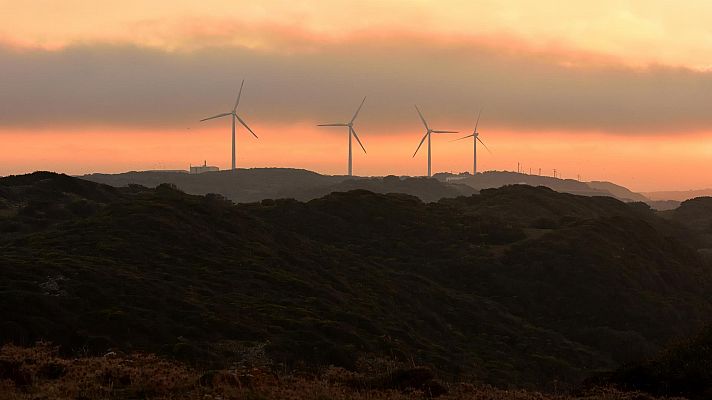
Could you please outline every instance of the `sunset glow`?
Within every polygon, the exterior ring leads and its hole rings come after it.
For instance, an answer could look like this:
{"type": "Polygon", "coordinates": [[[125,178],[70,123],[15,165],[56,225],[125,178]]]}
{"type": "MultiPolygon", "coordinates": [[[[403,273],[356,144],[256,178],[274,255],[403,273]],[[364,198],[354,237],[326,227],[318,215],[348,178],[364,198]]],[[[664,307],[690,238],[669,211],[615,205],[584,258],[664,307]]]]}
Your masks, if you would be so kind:
{"type": "MultiPolygon", "coordinates": [[[[503,170],[516,171],[518,162],[522,172],[552,176],[555,168],[558,176],[566,179],[605,180],[619,183],[638,191],[657,190],[660,181],[670,182],[665,187],[681,190],[709,185],[709,176],[703,167],[712,156],[712,139],[703,135],[681,137],[674,143],[660,142],[656,136],[621,138],[604,134],[585,134],[572,141],[567,133],[545,133],[490,131],[485,138],[493,153],[479,149],[479,170],[503,170]],[[656,168],[657,163],[672,168],[656,168]],[[685,158],[678,159],[678,154],[686,154],[685,158]]],[[[206,129],[188,130],[179,133],[168,131],[80,131],[4,132],[4,139],[11,147],[4,146],[0,169],[9,175],[34,170],[59,170],[72,174],[99,172],[108,173],[152,169],[187,170],[190,165],[206,163],[225,169],[230,168],[229,133],[221,126],[206,129]]],[[[342,175],[346,173],[346,134],[338,131],[317,130],[306,124],[294,126],[271,126],[259,124],[254,126],[265,136],[258,141],[244,134],[238,134],[237,154],[239,168],[272,167],[290,167],[314,170],[327,174],[342,175]]],[[[406,175],[424,175],[426,168],[425,152],[411,157],[422,135],[417,129],[412,132],[401,132],[387,135],[361,136],[369,154],[354,151],[354,174],[363,176],[406,175]]],[[[457,173],[471,169],[472,146],[470,141],[450,142],[458,136],[433,136],[433,169],[437,171],[457,173]]]]}
{"type": "MultiPolygon", "coordinates": [[[[237,167],[296,167],[334,175],[346,173],[346,132],[315,127],[316,123],[347,118],[362,96],[369,96],[360,118],[359,133],[369,154],[354,152],[355,175],[424,175],[424,154],[411,157],[423,133],[412,104],[418,103],[438,125],[470,134],[476,110],[485,109],[480,130],[493,154],[480,151],[481,170],[515,170],[520,162],[524,170],[550,175],[555,168],[566,178],[612,181],[640,191],[712,187],[712,27],[712,2],[685,0],[684,5],[666,1],[531,2],[527,1],[259,1],[126,1],[110,6],[102,2],[33,0],[0,2],[0,176],[45,169],[75,174],[151,169],[185,169],[204,160],[223,169],[230,166],[229,121],[196,122],[231,106],[241,79],[247,79],[242,112],[260,137],[259,141],[238,130],[237,167]]],[[[450,142],[450,137],[433,137],[433,172],[470,170],[472,149],[470,142],[450,142]]]]}

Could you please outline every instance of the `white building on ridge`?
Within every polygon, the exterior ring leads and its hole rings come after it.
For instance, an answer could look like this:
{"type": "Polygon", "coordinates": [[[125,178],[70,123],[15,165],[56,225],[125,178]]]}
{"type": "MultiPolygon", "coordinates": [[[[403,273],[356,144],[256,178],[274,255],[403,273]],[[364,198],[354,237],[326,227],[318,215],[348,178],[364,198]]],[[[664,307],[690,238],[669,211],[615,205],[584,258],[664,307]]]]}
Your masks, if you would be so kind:
{"type": "Polygon", "coordinates": [[[204,165],[200,166],[190,166],[190,174],[198,174],[206,172],[217,171],[219,171],[219,167],[215,166],[209,166],[207,165],[207,161],[204,161],[204,165]]]}

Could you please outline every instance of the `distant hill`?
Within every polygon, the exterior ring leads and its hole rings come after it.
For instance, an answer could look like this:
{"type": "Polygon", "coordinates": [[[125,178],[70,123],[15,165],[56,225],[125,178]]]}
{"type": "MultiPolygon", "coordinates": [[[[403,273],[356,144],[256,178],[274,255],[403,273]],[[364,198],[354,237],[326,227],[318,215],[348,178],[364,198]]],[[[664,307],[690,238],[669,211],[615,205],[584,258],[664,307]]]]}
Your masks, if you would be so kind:
{"type": "Polygon", "coordinates": [[[309,195],[302,193],[306,190],[314,190],[341,183],[349,177],[344,176],[331,176],[318,174],[307,170],[283,168],[260,168],[256,169],[244,169],[209,172],[198,174],[192,174],[156,171],[144,171],[115,174],[94,174],[82,176],[83,179],[118,187],[136,184],[148,187],[155,187],[163,183],[173,184],[189,194],[204,194],[213,193],[220,194],[236,202],[248,202],[257,201],[267,198],[300,198],[309,195]]]}
{"type": "Polygon", "coordinates": [[[563,179],[545,176],[534,175],[505,171],[489,171],[473,175],[466,173],[457,175],[445,173],[436,174],[434,177],[442,181],[466,184],[476,189],[497,188],[507,185],[520,184],[535,186],[544,186],[559,192],[588,196],[610,196],[625,202],[647,202],[648,200],[645,196],[631,191],[624,187],[608,182],[583,182],[571,179],[563,179]]]}
{"type": "MultiPolygon", "coordinates": [[[[191,196],[171,185],[114,187],[51,173],[37,173],[0,179],[0,342],[31,343],[40,338],[55,341],[68,353],[79,350],[100,353],[112,349],[153,351],[204,366],[229,364],[247,347],[262,345],[275,364],[353,367],[361,355],[385,356],[430,365],[443,377],[460,377],[501,386],[552,388],[552,381],[564,385],[652,354],[671,339],[688,335],[709,322],[712,314],[712,268],[686,240],[680,223],[663,219],[640,203],[627,204],[608,197],[584,197],[521,185],[484,190],[479,194],[426,203],[406,194],[380,194],[362,190],[333,193],[310,201],[270,200],[236,205],[219,195],[191,196]]],[[[295,171],[296,179],[313,179],[311,175],[295,171]]],[[[377,186],[388,182],[370,181],[377,186]]]]}
{"type": "Polygon", "coordinates": [[[444,197],[453,197],[472,194],[474,190],[467,186],[444,183],[424,178],[401,178],[393,176],[382,178],[368,178],[322,175],[306,170],[282,168],[253,168],[234,171],[223,171],[194,174],[152,171],[132,172],[117,174],[94,174],[83,176],[81,178],[118,187],[137,184],[149,187],[154,187],[162,183],[171,183],[189,194],[202,194],[215,193],[220,194],[237,203],[253,202],[264,199],[289,198],[305,201],[320,197],[335,191],[342,191],[364,189],[379,193],[390,193],[394,192],[414,195],[425,201],[436,201],[444,197]]]}
{"type": "Polygon", "coordinates": [[[401,193],[414,195],[426,202],[436,201],[442,198],[473,194],[482,189],[497,188],[508,185],[523,184],[534,186],[544,186],[560,192],[589,196],[610,196],[625,202],[647,202],[655,208],[670,209],[672,205],[668,203],[650,202],[647,198],[624,187],[608,182],[581,182],[574,180],[507,172],[491,171],[473,175],[466,173],[457,175],[446,173],[435,174],[432,179],[420,177],[374,177],[370,178],[322,175],[308,170],[281,168],[253,168],[234,171],[221,171],[193,175],[179,172],[153,171],[131,172],[116,174],[96,174],[86,175],[81,178],[118,187],[135,184],[151,187],[164,183],[172,183],[185,192],[192,194],[218,193],[238,203],[257,201],[272,198],[292,198],[303,201],[314,199],[336,191],[363,189],[379,193],[401,193]]]}
{"type": "Polygon", "coordinates": [[[585,196],[607,196],[614,197],[622,201],[647,201],[646,197],[609,182],[581,182],[574,180],[496,171],[481,173],[474,176],[466,173],[458,175],[443,173],[433,175],[435,179],[387,176],[370,178],[352,177],[337,175],[322,175],[308,170],[284,168],[253,168],[234,171],[211,172],[193,175],[184,173],[157,171],[130,172],[119,174],[94,174],[82,176],[81,178],[118,187],[133,184],[154,187],[162,183],[172,183],[185,192],[192,194],[218,193],[237,203],[257,201],[264,199],[289,198],[305,201],[314,199],[336,191],[363,189],[378,193],[402,193],[414,195],[426,202],[436,201],[442,198],[473,194],[482,189],[496,188],[508,185],[524,184],[534,186],[545,186],[557,191],[585,196]]]}
{"type": "Polygon", "coordinates": [[[643,193],[646,197],[652,200],[660,201],[665,200],[672,200],[680,202],[698,197],[712,197],[712,189],[703,189],[699,190],[679,191],[663,191],[651,192],[643,193]]]}
{"type": "Polygon", "coordinates": [[[598,181],[585,182],[588,186],[594,189],[607,191],[612,194],[617,198],[623,201],[627,201],[648,202],[649,200],[647,197],[639,193],[634,192],[624,187],[610,182],[598,181]]]}
{"type": "Polygon", "coordinates": [[[646,202],[651,208],[660,211],[667,211],[676,209],[680,206],[681,202],[673,200],[650,200],[646,202]]]}

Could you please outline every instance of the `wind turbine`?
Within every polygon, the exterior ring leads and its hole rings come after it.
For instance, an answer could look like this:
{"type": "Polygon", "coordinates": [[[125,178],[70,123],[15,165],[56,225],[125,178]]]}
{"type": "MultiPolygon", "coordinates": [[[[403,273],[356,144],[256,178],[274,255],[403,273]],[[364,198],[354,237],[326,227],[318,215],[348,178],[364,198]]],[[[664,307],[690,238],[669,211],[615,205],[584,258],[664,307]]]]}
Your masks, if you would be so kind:
{"type": "Polygon", "coordinates": [[[428,139],[428,167],[427,176],[431,178],[431,133],[457,133],[457,131],[435,130],[431,129],[420,111],[416,105],[415,107],[418,114],[426,129],[426,132],[418,146],[418,147],[413,155],[414,158],[415,156],[422,145],[426,138],[428,139]]]}
{"type": "Polygon", "coordinates": [[[232,116],[232,171],[236,170],[235,143],[235,138],[236,118],[255,138],[259,138],[252,130],[236,112],[240,101],[242,91],[244,84],[244,80],[243,78],[240,88],[235,104],[231,112],[223,113],[200,120],[200,122],[223,117],[228,116],[232,116]]]}
{"type": "Polygon", "coordinates": [[[350,121],[346,123],[320,124],[316,126],[325,127],[349,127],[349,138],[348,147],[349,151],[348,156],[348,176],[352,176],[352,136],[356,138],[357,141],[366,154],[366,150],[361,142],[354,128],[353,129],[353,124],[359,113],[365,101],[366,97],[364,97],[361,103],[350,121]]]}
{"type": "Polygon", "coordinates": [[[472,134],[466,136],[455,140],[455,141],[465,139],[471,137],[473,138],[473,175],[477,174],[477,142],[479,141],[491,155],[491,152],[481,139],[479,137],[479,133],[477,129],[481,114],[482,109],[478,114],[476,122],[475,127],[472,134]]]}

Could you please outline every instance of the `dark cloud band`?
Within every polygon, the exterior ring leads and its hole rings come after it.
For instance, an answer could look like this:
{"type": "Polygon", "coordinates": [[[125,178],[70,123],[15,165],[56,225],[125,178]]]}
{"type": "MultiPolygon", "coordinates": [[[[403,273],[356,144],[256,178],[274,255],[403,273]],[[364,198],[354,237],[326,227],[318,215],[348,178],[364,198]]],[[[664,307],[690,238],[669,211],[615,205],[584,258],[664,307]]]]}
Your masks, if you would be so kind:
{"type": "Polygon", "coordinates": [[[58,51],[0,49],[0,128],[101,125],[114,127],[179,128],[195,124],[198,119],[230,109],[241,78],[246,79],[242,113],[254,122],[289,123],[299,121],[327,121],[346,118],[363,96],[368,96],[360,124],[376,133],[419,124],[412,104],[418,103],[429,118],[453,128],[466,128],[478,107],[486,106],[485,126],[523,130],[601,131],[622,134],[663,134],[708,130],[712,125],[712,73],[662,67],[635,69],[610,64],[567,66],[559,55],[497,50],[496,46],[420,43],[404,39],[383,40],[377,43],[365,38],[348,43],[328,44],[294,54],[231,47],[175,52],[129,46],[101,45],[74,46],[58,51]]]}

